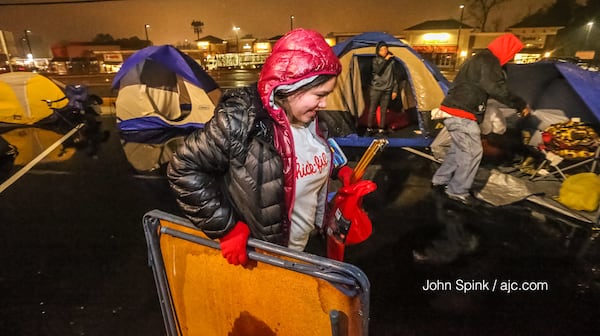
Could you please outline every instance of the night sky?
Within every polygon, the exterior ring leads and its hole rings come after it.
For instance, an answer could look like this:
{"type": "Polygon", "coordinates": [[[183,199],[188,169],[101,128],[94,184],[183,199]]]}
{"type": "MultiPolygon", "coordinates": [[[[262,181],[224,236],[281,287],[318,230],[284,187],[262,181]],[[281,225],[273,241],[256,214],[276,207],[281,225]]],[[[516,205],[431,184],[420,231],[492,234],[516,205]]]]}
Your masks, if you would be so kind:
{"type": "MultiPolygon", "coordinates": [[[[234,38],[233,26],[240,26],[239,37],[250,34],[258,38],[266,38],[285,33],[290,27],[290,15],[295,15],[294,26],[315,29],[324,34],[335,32],[385,31],[394,34],[399,34],[406,28],[426,20],[459,19],[461,0],[338,0],[334,1],[320,0],[217,0],[210,1],[190,0],[127,0],[93,3],[23,6],[4,6],[8,4],[45,1],[41,0],[0,0],[0,30],[13,31],[19,38],[25,28],[31,30],[31,34],[49,44],[63,40],[72,41],[89,41],[99,33],[111,34],[115,39],[136,36],[145,39],[144,25],[149,24],[149,39],[155,44],[178,44],[186,40],[193,41],[196,37],[191,26],[191,20],[200,20],[205,23],[204,30],[199,36],[212,35],[225,39],[234,38]]],[[[501,11],[503,27],[514,24],[526,14],[555,1],[551,0],[514,0],[501,11]]],[[[470,23],[465,10],[465,23],[470,23]]]]}

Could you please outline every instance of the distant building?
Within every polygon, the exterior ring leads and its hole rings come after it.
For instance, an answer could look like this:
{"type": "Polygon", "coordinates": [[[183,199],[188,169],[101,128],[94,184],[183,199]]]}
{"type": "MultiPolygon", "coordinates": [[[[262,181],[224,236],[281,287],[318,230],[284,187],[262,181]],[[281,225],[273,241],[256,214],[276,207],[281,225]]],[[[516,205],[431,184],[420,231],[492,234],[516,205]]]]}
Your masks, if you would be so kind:
{"type": "MultiPolygon", "coordinates": [[[[426,21],[405,29],[404,33],[409,44],[426,59],[430,61],[441,69],[447,69],[461,65],[471,55],[485,49],[490,42],[499,36],[507,32],[480,32],[470,26],[453,19],[447,20],[438,20],[426,21]]],[[[530,63],[551,55],[556,46],[556,39],[558,32],[565,26],[555,23],[541,22],[537,20],[531,20],[527,19],[508,28],[507,31],[513,33],[522,40],[525,46],[522,51],[515,56],[514,63],[530,63]]]]}
{"type": "Polygon", "coordinates": [[[404,31],[405,39],[411,47],[421,54],[425,58],[442,69],[447,68],[451,68],[463,62],[468,55],[470,36],[474,29],[470,26],[453,19],[446,20],[434,20],[426,21],[405,29],[404,31]]]}
{"type": "Polygon", "coordinates": [[[69,42],[71,43],[63,44],[61,43],[51,46],[52,54],[53,58],[73,58],[88,57],[93,56],[95,51],[117,51],[121,49],[119,45],[115,45],[97,44],[90,42],[69,42]]]}
{"type": "Polygon", "coordinates": [[[525,45],[524,49],[515,58],[515,62],[523,63],[527,63],[552,56],[556,46],[558,32],[566,26],[567,22],[550,22],[546,19],[534,15],[506,29],[515,34],[525,45]]]}
{"type": "Polygon", "coordinates": [[[213,55],[219,53],[225,53],[227,50],[227,41],[212,35],[207,35],[197,40],[196,43],[198,49],[208,54],[213,55]]]}
{"type": "Polygon", "coordinates": [[[49,71],[58,74],[90,74],[104,72],[117,72],[123,60],[119,45],[112,45],[98,44],[90,42],[72,42],[68,43],[61,43],[51,46],[52,56],[54,57],[50,60],[49,71]]]}
{"type": "Polygon", "coordinates": [[[48,51],[43,49],[39,36],[34,36],[28,35],[28,40],[23,37],[16,37],[13,32],[0,30],[0,73],[12,71],[46,71],[48,67],[48,58],[46,58],[48,51]]]}

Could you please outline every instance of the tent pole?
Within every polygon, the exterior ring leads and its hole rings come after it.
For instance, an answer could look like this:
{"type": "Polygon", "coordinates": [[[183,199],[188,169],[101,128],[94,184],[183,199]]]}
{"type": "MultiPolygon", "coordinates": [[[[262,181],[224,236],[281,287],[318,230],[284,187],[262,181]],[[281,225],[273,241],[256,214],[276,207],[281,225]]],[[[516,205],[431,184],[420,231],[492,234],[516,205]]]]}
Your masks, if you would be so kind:
{"type": "Polygon", "coordinates": [[[437,159],[433,156],[425,153],[421,151],[414,149],[410,147],[401,147],[402,149],[412,153],[428,159],[435,162],[440,163],[442,163],[442,160],[437,159]]]}

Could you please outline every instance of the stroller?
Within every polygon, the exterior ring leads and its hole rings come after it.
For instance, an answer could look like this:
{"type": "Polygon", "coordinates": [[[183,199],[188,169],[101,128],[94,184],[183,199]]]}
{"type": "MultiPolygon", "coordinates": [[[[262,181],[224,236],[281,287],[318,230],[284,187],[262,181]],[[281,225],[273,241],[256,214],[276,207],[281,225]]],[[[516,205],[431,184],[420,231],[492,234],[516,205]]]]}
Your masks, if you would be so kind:
{"type": "Polygon", "coordinates": [[[57,100],[45,100],[49,108],[53,109],[53,114],[41,122],[40,126],[45,127],[49,127],[60,133],[65,133],[82,123],[84,124],[80,131],[65,144],[66,146],[84,148],[92,156],[96,154],[99,144],[108,140],[108,131],[101,132],[101,121],[97,120],[101,113],[100,107],[103,102],[102,98],[94,94],[89,94],[87,86],[78,84],[76,85],[67,85],[65,88],[65,96],[57,100]],[[56,103],[64,100],[68,98],[68,103],[64,107],[58,108],[52,107],[56,103]]]}
{"type": "Polygon", "coordinates": [[[44,120],[41,124],[47,124],[54,123],[58,121],[63,121],[72,126],[85,121],[85,115],[96,116],[100,115],[100,106],[103,102],[102,98],[96,95],[88,93],[88,88],[84,85],[76,84],[78,85],[67,85],[65,88],[65,96],[57,100],[44,100],[47,104],[49,108],[53,110],[53,114],[44,120]],[[58,108],[53,107],[54,104],[62,101],[68,98],[68,103],[64,107],[58,108]]]}

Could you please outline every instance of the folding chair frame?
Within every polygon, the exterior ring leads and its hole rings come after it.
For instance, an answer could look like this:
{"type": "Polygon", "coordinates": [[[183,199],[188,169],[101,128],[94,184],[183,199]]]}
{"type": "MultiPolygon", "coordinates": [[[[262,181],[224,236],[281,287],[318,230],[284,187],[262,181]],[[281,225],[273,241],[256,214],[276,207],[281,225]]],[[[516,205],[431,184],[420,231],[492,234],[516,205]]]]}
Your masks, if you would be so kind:
{"type": "Polygon", "coordinates": [[[545,158],[542,162],[536,169],[534,173],[530,176],[530,180],[533,181],[543,179],[549,176],[553,176],[557,174],[561,176],[563,180],[566,179],[565,172],[571,169],[579,167],[591,163],[591,167],[590,172],[596,172],[597,165],[600,160],[600,146],[597,146],[593,157],[588,158],[581,161],[564,167],[560,167],[559,164],[563,162],[553,163],[553,160],[547,157],[551,154],[544,151],[541,151],[545,154],[545,158]],[[547,165],[555,169],[547,175],[538,176],[539,172],[547,165]]]}
{"type": "MultiPolygon", "coordinates": [[[[361,300],[360,312],[362,317],[362,335],[368,335],[369,305],[370,284],[366,275],[358,267],[326,258],[292,250],[260,240],[250,238],[247,246],[271,253],[265,254],[249,250],[248,254],[250,259],[297,272],[328,281],[336,288],[348,296],[361,295],[361,300]],[[306,263],[298,263],[277,257],[272,254],[296,259],[306,263]]],[[[149,266],[152,267],[166,330],[169,336],[182,335],[170,290],[160,247],[160,235],[165,234],[215,249],[220,249],[218,242],[189,234],[184,232],[161,226],[161,219],[190,228],[197,230],[188,220],[156,209],[145,214],[143,223],[148,249],[149,266]]],[[[331,324],[332,336],[341,336],[346,335],[343,316],[333,309],[329,314],[331,324]]]]}

